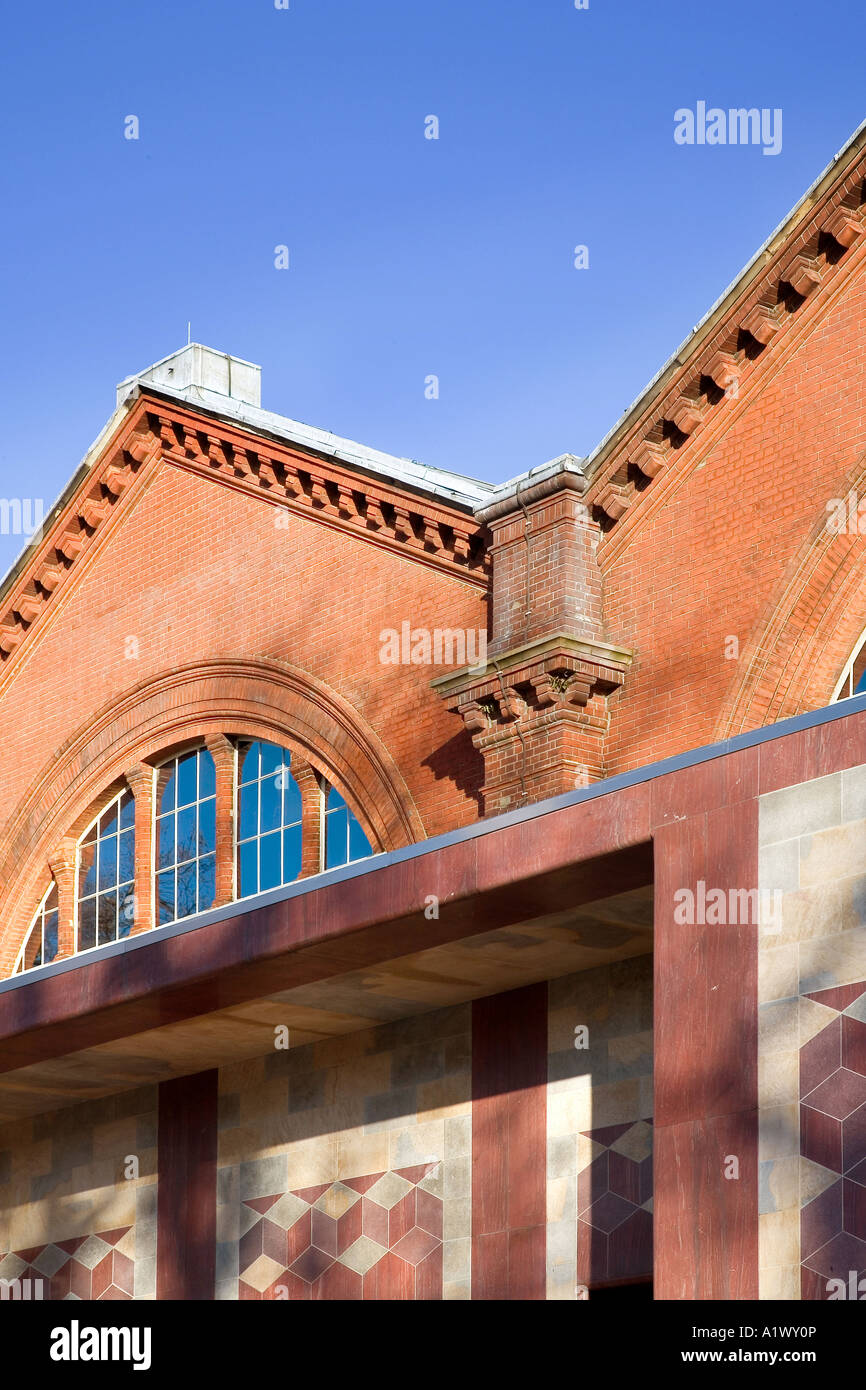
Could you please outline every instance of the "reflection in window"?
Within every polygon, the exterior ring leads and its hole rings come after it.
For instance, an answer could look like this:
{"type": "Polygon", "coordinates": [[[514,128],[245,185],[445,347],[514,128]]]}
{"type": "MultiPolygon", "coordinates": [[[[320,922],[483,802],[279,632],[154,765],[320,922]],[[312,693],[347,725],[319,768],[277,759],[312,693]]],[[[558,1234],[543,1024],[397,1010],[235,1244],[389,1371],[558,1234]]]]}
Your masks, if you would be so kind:
{"type": "Polygon", "coordinates": [[[238,816],[238,848],[239,896],[244,897],[292,882],[300,876],[302,857],[302,806],[300,789],[290,769],[291,755],[289,751],[271,743],[258,741],[240,746],[241,763],[238,816]]]}
{"type": "Polygon", "coordinates": [[[13,975],[51,962],[56,957],[58,949],[58,894],[56,884],[52,882],[51,886],[39,906],[17,958],[13,975]]]}
{"type": "Polygon", "coordinates": [[[172,759],[157,770],[156,818],[157,921],[160,926],[205,910],[214,904],[216,832],[215,827],[215,768],[211,753],[205,747],[172,759]]]}
{"type": "Polygon", "coordinates": [[[335,787],[325,784],[325,828],[326,868],[330,869],[371,855],[373,850],[357,819],[335,787]]]}
{"type": "Polygon", "coordinates": [[[134,918],[134,798],[128,790],[124,790],[95,821],[80,843],[78,857],[78,901],[76,950],[81,951],[126,937],[132,930],[134,918]]]}

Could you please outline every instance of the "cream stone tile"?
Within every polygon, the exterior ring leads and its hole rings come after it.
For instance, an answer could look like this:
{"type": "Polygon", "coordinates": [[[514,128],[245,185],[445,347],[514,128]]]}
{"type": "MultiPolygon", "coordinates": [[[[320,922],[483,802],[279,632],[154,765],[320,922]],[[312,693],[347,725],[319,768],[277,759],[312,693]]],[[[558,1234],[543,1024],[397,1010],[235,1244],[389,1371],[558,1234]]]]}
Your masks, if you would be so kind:
{"type": "Polygon", "coordinates": [[[472,1130],[471,1126],[472,1120],[471,1111],[465,1115],[445,1119],[445,1142],[446,1156],[459,1156],[471,1153],[472,1130]]]}
{"type": "Polygon", "coordinates": [[[268,1119],[272,1114],[286,1111],[288,1098],[288,1082],[284,1077],[268,1082],[263,1081],[242,1091],[240,1095],[240,1123],[242,1127],[254,1128],[264,1119],[268,1119]]]}
{"type": "Polygon", "coordinates": [[[653,1144],[653,1132],[652,1127],[643,1121],[639,1121],[621,1135],[611,1146],[613,1150],[637,1162],[643,1161],[652,1152],[653,1144]]]}
{"type": "Polygon", "coordinates": [[[758,1056],[758,1082],[759,1106],[768,1108],[795,1103],[799,1098],[799,1053],[795,1050],[787,1052],[773,1052],[758,1056]]]}
{"type": "Polygon", "coordinates": [[[334,1091],[336,1099],[353,1099],[358,1096],[365,1096],[383,1093],[389,1090],[391,1082],[391,1052],[383,1052],[360,1056],[334,1069],[334,1091]]]}
{"type": "Polygon", "coordinates": [[[446,1242],[471,1236],[471,1202],[467,1200],[454,1200],[444,1204],[443,1238],[446,1242]]]}
{"type": "Polygon", "coordinates": [[[584,1134],[579,1133],[576,1138],[577,1153],[576,1162],[576,1171],[579,1173],[604,1151],[604,1147],[584,1134]]]}
{"type": "Polygon", "coordinates": [[[600,1085],[594,1089],[591,1115],[589,1124],[581,1124],[576,1128],[583,1129],[596,1128],[642,1118],[640,1111],[640,1099],[641,1091],[637,1080],[630,1080],[600,1085]]]}
{"type": "Polygon", "coordinates": [[[761,1109],[759,1117],[759,1156],[760,1160],[784,1158],[799,1154],[799,1108],[797,1104],[791,1104],[761,1109]]]}
{"type": "Polygon", "coordinates": [[[803,1208],[811,1201],[839,1179],[838,1174],[801,1156],[800,1161],[800,1203],[803,1208]]]}
{"type": "Polygon", "coordinates": [[[332,1181],[336,1175],[338,1142],[337,1135],[324,1135],[292,1144],[285,1150],[288,1174],[286,1189],[291,1191],[332,1181]]]}
{"type": "Polygon", "coordinates": [[[611,1072],[619,1079],[628,1079],[639,1074],[646,1074],[651,1071],[653,1051],[653,1030],[648,1030],[609,1040],[608,1053],[611,1072]]]}
{"type": "Polygon", "coordinates": [[[786,1301],[800,1301],[801,1295],[800,1265],[772,1266],[759,1271],[759,1296],[761,1300],[786,1301]]]}
{"type": "Polygon", "coordinates": [[[387,1132],[379,1134],[366,1135],[361,1131],[340,1135],[337,1140],[337,1158],[336,1175],[342,1179],[354,1178],[378,1172],[385,1172],[389,1167],[389,1136],[387,1132]]]}
{"type": "Polygon", "coordinates": [[[282,1268],[276,1261],[263,1254],[244,1272],[243,1277],[244,1282],[250,1285],[259,1292],[263,1292],[282,1274],[282,1268]]]}
{"type": "Polygon", "coordinates": [[[797,1048],[799,1044],[799,1001],[795,998],[760,1004],[758,1011],[759,1043],[759,1055],[765,1055],[772,1052],[787,1052],[797,1048]]]}
{"type": "Polygon", "coordinates": [[[802,886],[828,882],[835,883],[847,877],[862,874],[866,856],[866,819],[818,832],[801,840],[800,851],[800,881],[802,886]]]}
{"type": "Polygon", "coordinates": [[[241,1162],[258,1155],[259,1137],[252,1128],[235,1128],[220,1131],[218,1135],[218,1166],[224,1166],[241,1162]]]}
{"type": "Polygon", "coordinates": [[[864,963],[866,959],[866,929],[862,927],[823,939],[801,943],[800,951],[800,987],[802,994],[861,981],[864,977],[864,963]]]}
{"type": "Polygon", "coordinates": [[[799,1022],[799,1041],[802,1046],[829,1024],[837,1015],[834,1011],[816,1002],[805,997],[801,997],[800,1001],[799,1022]]]}
{"type": "Polygon", "coordinates": [[[265,1081],[265,1060],[263,1056],[228,1065],[221,1068],[219,1074],[219,1092],[238,1092],[242,1094],[249,1090],[257,1087],[265,1081]]]}
{"type": "Polygon", "coordinates": [[[767,1175],[767,1184],[776,1212],[791,1208],[800,1208],[800,1161],[797,1155],[792,1156],[774,1161],[767,1175]]]}
{"type": "Polygon", "coordinates": [[[561,1177],[547,1180],[547,1222],[558,1222],[567,1220],[576,1221],[577,1217],[577,1185],[576,1176],[561,1177]]]}
{"type": "Polygon", "coordinates": [[[393,1169],[441,1160],[444,1150],[445,1139],[444,1120],[437,1120],[418,1124],[404,1130],[394,1129],[389,1132],[390,1167],[393,1169]]]}
{"type": "Polygon", "coordinates": [[[548,1097],[547,1120],[547,1131],[550,1138],[574,1134],[583,1129],[591,1127],[591,1112],[587,1109],[587,1094],[577,1091],[571,1091],[548,1097]]]}
{"type": "Polygon", "coordinates": [[[417,1122],[421,1124],[427,1121],[455,1118],[471,1113],[471,1077],[461,1073],[453,1073],[440,1080],[419,1085],[417,1089],[417,1122]]]}
{"type": "Polygon", "coordinates": [[[765,944],[773,938],[762,938],[758,959],[758,996],[760,1003],[793,997],[799,993],[798,945],[794,944],[779,946],[769,946],[765,944]]]}
{"type": "Polygon", "coordinates": [[[443,1301],[467,1301],[471,1300],[471,1283],[468,1280],[451,1283],[443,1283],[443,1301]]]}
{"type": "Polygon", "coordinates": [[[790,1208],[782,1211],[759,1215],[759,1263],[761,1267],[790,1266],[799,1264],[799,1226],[800,1216],[798,1208],[790,1208]]]}
{"type": "Polygon", "coordinates": [[[465,1238],[446,1240],[443,1244],[443,1279],[446,1284],[468,1281],[471,1267],[471,1238],[465,1238]]]}

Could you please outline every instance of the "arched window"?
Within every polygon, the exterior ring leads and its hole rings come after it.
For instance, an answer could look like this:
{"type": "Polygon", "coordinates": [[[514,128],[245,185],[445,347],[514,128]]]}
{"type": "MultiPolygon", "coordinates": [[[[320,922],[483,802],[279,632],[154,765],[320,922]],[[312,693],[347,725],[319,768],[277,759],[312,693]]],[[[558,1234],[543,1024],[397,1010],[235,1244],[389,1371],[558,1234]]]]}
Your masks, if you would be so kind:
{"type": "Polygon", "coordinates": [[[58,895],[56,883],[52,882],[50,887],[39,906],[20,950],[12,973],[16,974],[51,962],[56,956],[58,949],[58,895]]]}
{"type": "Polygon", "coordinates": [[[834,702],[866,691],[866,632],[861,637],[846,665],[833,697],[834,702]]]}
{"type": "Polygon", "coordinates": [[[119,794],[93,823],[80,842],[78,854],[76,951],[82,951],[126,937],[132,929],[134,917],[134,798],[127,789],[119,794]]]}
{"type": "Polygon", "coordinates": [[[300,788],[291,772],[291,754],[289,750],[268,742],[257,741],[249,744],[241,744],[238,801],[238,896],[244,897],[292,882],[300,876],[302,859],[302,804],[300,788]]]}
{"type": "Polygon", "coordinates": [[[364,858],[372,854],[372,848],[359,822],[336,788],[325,783],[323,788],[325,796],[325,862],[328,869],[364,858]]]}
{"type": "Polygon", "coordinates": [[[206,748],[200,748],[171,759],[157,769],[156,814],[156,889],[158,926],[173,922],[211,907],[215,896],[216,830],[216,781],[213,757],[206,748]]]}

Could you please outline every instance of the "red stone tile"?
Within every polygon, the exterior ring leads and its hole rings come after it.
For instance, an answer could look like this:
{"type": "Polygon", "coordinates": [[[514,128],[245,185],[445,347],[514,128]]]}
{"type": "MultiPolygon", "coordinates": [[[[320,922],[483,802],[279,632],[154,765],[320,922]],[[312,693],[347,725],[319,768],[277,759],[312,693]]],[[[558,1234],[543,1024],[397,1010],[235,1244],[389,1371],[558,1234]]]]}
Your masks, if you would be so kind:
{"type": "Polygon", "coordinates": [[[546,1225],[508,1231],[508,1299],[515,1301],[540,1301],[546,1298],[546,1225]]]}
{"type": "Polygon", "coordinates": [[[393,1170],[400,1176],[411,1183],[416,1184],[429,1174],[438,1164],[424,1164],[393,1170]]]}
{"type": "Polygon", "coordinates": [[[416,1266],[415,1273],[416,1280],[415,1295],[416,1301],[437,1301],[442,1299],[443,1289],[443,1257],[442,1248],[439,1244],[427,1257],[416,1266]]]}
{"type": "Polygon", "coordinates": [[[385,1173],[375,1173],[375,1174],[353,1179],[342,1179],[343,1185],[348,1187],[357,1192],[362,1194],[368,1191],[385,1173]]]}
{"type": "Polygon", "coordinates": [[[115,1250],[113,1257],[112,1284],[132,1298],[134,1292],[134,1262],[121,1252],[115,1250]]]}
{"type": "Polygon", "coordinates": [[[802,1208],[800,1220],[801,1236],[801,1260],[807,1259],[843,1229],[843,1186],[841,1182],[836,1182],[802,1208]]]}
{"type": "Polygon", "coordinates": [[[264,1227],[263,1219],[261,1219],[240,1237],[238,1248],[239,1268],[241,1274],[253,1264],[262,1255],[264,1227]]]}
{"type": "Polygon", "coordinates": [[[850,1006],[866,989],[866,982],[860,982],[852,985],[836,987],[809,993],[803,996],[839,1012],[850,1006]]]}
{"type": "Polygon", "coordinates": [[[312,1300],[359,1301],[363,1298],[363,1277],[340,1263],[335,1263],[312,1284],[311,1295],[312,1300]]]}
{"type": "Polygon", "coordinates": [[[802,1099],[804,1105],[841,1121],[846,1118],[866,1102],[866,1076],[841,1068],[802,1099]]]}
{"type": "Polygon", "coordinates": [[[299,1278],[286,1269],[262,1294],[262,1300],[293,1301],[302,1301],[311,1299],[311,1284],[299,1278]]]}
{"type": "Polygon", "coordinates": [[[364,1277],[364,1300],[390,1301],[414,1300],[415,1292],[415,1279],[413,1267],[400,1260],[393,1252],[388,1252],[364,1277]]]}
{"type": "Polygon", "coordinates": [[[84,1300],[90,1300],[92,1296],[91,1287],[91,1271],[74,1259],[70,1261],[70,1292],[75,1294],[77,1298],[84,1300]]]}
{"type": "Polygon", "coordinates": [[[328,1255],[337,1256],[337,1224],[335,1219],[313,1208],[311,1215],[311,1244],[328,1255]]]}
{"type": "Polygon", "coordinates": [[[261,1301],[263,1298],[263,1294],[241,1280],[239,1280],[238,1287],[238,1295],[240,1301],[261,1301]]]}
{"type": "Polygon", "coordinates": [[[610,1233],[608,1240],[608,1278],[613,1280],[653,1274],[653,1219],[649,1212],[637,1210],[620,1225],[610,1233]]]}
{"type": "Polygon", "coordinates": [[[842,1127],[840,1121],[802,1104],[800,1110],[800,1149],[801,1155],[835,1172],[842,1172],[842,1127]]]}
{"type": "Polygon", "coordinates": [[[866,1156],[866,1104],[857,1110],[842,1122],[842,1142],[843,1170],[847,1173],[852,1169],[857,1168],[866,1156]]]}
{"type": "Polygon", "coordinates": [[[401,1259],[414,1266],[418,1264],[428,1256],[440,1243],[434,1235],[416,1226],[401,1238],[393,1248],[395,1254],[401,1259]]]}
{"type": "Polygon", "coordinates": [[[866,1242],[866,1188],[846,1179],[844,1183],[844,1230],[866,1242]]]}
{"type": "Polygon", "coordinates": [[[311,1284],[332,1265],[333,1257],[311,1246],[298,1257],[293,1263],[289,1272],[311,1284]]]}
{"type": "Polygon", "coordinates": [[[360,1199],[337,1220],[337,1255],[343,1254],[362,1234],[362,1215],[363,1205],[360,1199]]]}
{"type": "Polygon", "coordinates": [[[101,1296],[101,1301],[129,1301],[132,1296],[125,1291],[112,1284],[107,1289],[101,1296]]]}
{"type": "Polygon", "coordinates": [[[246,1201],[242,1204],[262,1215],[263,1215],[274,1205],[279,1201],[282,1194],[275,1195],[246,1201]]]}
{"type": "Polygon", "coordinates": [[[101,1239],[110,1245],[114,1246],[131,1228],[128,1226],[121,1228],[117,1228],[113,1230],[96,1233],[97,1238],[101,1239]]]}
{"type": "Polygon", "coordinates": [[[641,1203],[640,1191],[641,1181],[640,1165],[636,1161],[614,1151],[609,1152],[609,1186],[611,1192],[637,1206],[641,1203]]]}
{"type": "Polygon", "coordinates": [[[315,1203],[333,1184],[331,1183],[327,1183],[316,1186],[297,1190],[293,1190],[292,1194],[311,1204],[315,1203]]]}
{"type": "Polygon", "coordinates": [[[443,1204],[440,1198],[419,1188],[416,1194],[416,1218],[418,1226],[427,1231],[441,1240],[443,1233],[443,1204]]]}
{"type": "Polygon", "coordinates": [[[841,1065],[841,1018],[836,1018],[831,1021],[817,1034],[800,1048],[799,1057],[800,1085],[800,1095],[802,1099],[835,1072],[841,1065]]]}
{"type": "Polygon", "coordinates": [[[472,1236],[471,1251],[472,1300],[477,1301],[498,1301],[508,1298],[508,1236],[506,1230],[493,1233],[472,1236]]]}
{"type": "Polygon", "coordinates": [[[412,1189],[397,1203],[389,1210],[389,1235],[388,1244],[389,1248],[394,1248],[397,1244],[416,1224],[416,1204],[415,1189],[412,1189]]]}
{"type": "Polygon", "coordinates": [[[112,1282],[113,1252],[109,1252],[91,1271],[91,1297],[95,1300],[99,1300],[112,1282]]]}
{"type": "Polygon", "coordinates": [[[866,1024],[849,1016],[844,1016],[840,1019],[842,1030],[842,1066],[866,1078],[866,1024]]]}
{"type": "MultiPolygon", "coordinates": [[[[287,1234],[287,1249],[285,1262],[287,1269],[312,1243],[311,1225],[311,1211],[309,1210],[291,1226],[287,1234]]],[[[241,1266],[242,1270],[248,1266],[245,1264],[241,1266]]]]}
{"type": "Polygon", "coordinates": [[[577,1283],[587,1286],[605,1282],[608,1276],[608,1235],[595,1229],[582,1219],[577,1222],[577,1283]]]}
{"type": "Polygon", "coordinates": [[[812,1254],[805,1263],[808,1268],[821,1275],[826,1279],[839,1278],[847,1279],[850,1271],[854,1271],[861,1276],[866,1270],[866,1243],[851,1234],[844,1232],[832,1238],[825,1246],[812,1254]]]}
{"type": "Polygon", "coordinates": [[[388,1248],[389,1223],[387,1210],[375,1203],[371,1199],[364,1197],[362,1201],[362,1226],[363,1234],[382,1246],[388,1248]]]}

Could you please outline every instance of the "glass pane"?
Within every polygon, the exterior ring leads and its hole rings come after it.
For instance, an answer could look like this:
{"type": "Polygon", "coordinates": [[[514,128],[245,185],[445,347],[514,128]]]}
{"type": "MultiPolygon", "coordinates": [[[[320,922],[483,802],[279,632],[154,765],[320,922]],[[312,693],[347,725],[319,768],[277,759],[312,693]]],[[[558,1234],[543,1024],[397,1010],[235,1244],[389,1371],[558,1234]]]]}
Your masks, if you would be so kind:
{"type": "Polygon", "coordinates": [[[178,919],[194,914],[196,910],[196,864],[194,862],[178,867],[177,873],[177,894],[176,911],[178,919]]]}
{"type": "Polygon", "coordinates": [[[95,843],[81,846],[79,862],[79,893],[83,898],[92,894],[96,891],[96,868],[95,864],[96,850],[95,843]]]}
{"type": "Polygon", "coordinates": [[[196,853],[196,809],[194,805],[177,812],[177,854],[178,862],[187,861],[194,858],[196,853]]]}
{"type": "Polygon", "coordinates": [[[276,773],[284,760],[283,750],[273,743],[261,743],[261,776],[265,777],[276,773]]]}
{"type": "Polygon", "coordinates": [[[46,913],[44,933],[44,963],[48,963],[56,957],[58,949],[58,911],[53,911],[46,913]]]}
{"type": "Polygon", "coordinates": [[[175,906],[175,872],[172,868],[159,874],[157,880],[158,923],[161,925],[174,921],[176,917],[175,906]]]}
{"type": "Polygon", "coordinates": [[[260,745],[257,741],[248,746],[245,752],[242,744],[241,749],[242,762],[240,780],[243,785],[257,779],[258,775],[260,745]]]}
{"type": "Polygon", "coordinates": [[[241,845],[239,851],[239,896],[243,897],[255,894],[258,890],[257,857],[258,843],[255,839],[241,845]]]}
{"type": "Polygon", "coordinates": [[[215,851],[215,799],[211,798],[200,805],[199,810],[198,845],[198,853],[202,855],[215,851]]]}
{"type": "Polygon", "coordinates": [[[117,896],[116,892],[100,895],[97,901],[98,907],[97,912],[98,944],[102,945],[115,940],[117,931],[117,896]]]}
{"type": "Polygon", "coordinates": [[[172,813],[160,819],[157,826],[158,842],[157,859],[158,867],[162,868],[174,863],[175,857],[175,817],[172,813]]]}
{"type": "Polygon", "coordinates": [[[281,824],[281,792],[277,785],[276,775],[270,775],[260,782],[261,833],[278,828],[281,824]]]}
{"type": "Polygon", "coordinates": [[[199,799],[202,800],[215,794],[215,767],[212,755],[209,750],[205,749],[199,752],[199,799]]]}
{"type": "Polygon", "coordinates": [[[301,828],[299,824],[288,829],[283,832],[284,849],[284,859],[283,882],[287,883],[295,881],[299,877],[301,870],[301,861],[302,845],[301,828]]]}
{"type": "Polygon", "coordinates": [[[113,887],[117,884],[117,858],[118,848],[117,837],[113,835],[107,838],[100,838],[98,846],[98,886],[100,890],[113,887]]]}
{"type": "Polygon", "coordinates": [[[42,927],[40,918],[37,918],[26,942],[23,954],[22,965],[23,971],[32,968],[42,963],[42,927]]]}
{"type": "Polygon", "coordinates": [[[258,782],[240,788],[239,839],[247,839],[257,834],[258,782]]]}
{"type": "Polygon", "coordinates": [[[347,809],[344,805],[342,809],[326,814],[326,868],[332,868],[345,864],[347,860],[347,809]]]}
{"type": "Polygon", "coordinates": [[[367,837],[352,811],[348,812],[349,820],[349,860],[354,861],[368,857],[372,852],[372,848],[367,837]]]}
{"type": "Polygon", "coordinates": [[[184,756],[178,760],[177,777],[177,803],[178,807],[186,806],[194,803],[197,798],[196,776],[198,755],[194,752],[184,756]]]}
{"type": "Polygon", "coordinates": [[[283,825],[291,825],[301,821],[302,806],[300,788],[290,772],[286,770],[280,778],[283,785],[283,825]]]}
{"type": "Polygon", "coordinates": [[[260,842],[260,892],[279,886],[281,882],[281,837],[279,832],[263,836],[260,842]]]}
{"type": "Polygon", "coordinates": [[[91,898],[80,904],[79,913],[77,947],[79,951],[89,949],[96,944],[96,900],[91,898]]]}
{"type": "Polygon", "coordinates": [[[132,882],[134,878],[134,831],[126,830],[119,837],[118,872],[118,882],[122,884],[132,882]]]}
{"type": "Polygon", "coordinates": [[[327,810],[334,810],[344,807],[346,803],[336,787],[329,786],[327,797],[327,810]]]}
{"type": "Polygon", "coordinates": [[[134,925],[134,916],[135,908],[133,887],[130,885],[118,891],[118,934],[120,938],[126,938],[131,932],[134,925]]]}
{"type": "Polygon", "coordinates": [[[158,769],[157,776],[157,801],[160,813],[174,809],[175,805],[175,788],[174,763],[172,762],[158,769]]]}
{"type": "Polygon", "coordinates": [[[199,869],[198,910],[205,911],[213,905],[215,894],[215,856],[210,855],[200,860],[199,869]]]}
{"type": "Polygon", "coordinates": [[[116,801],[104,812],[100,818],[99,825],[99,838],[116,834],[118,827],[118,809],[116,801]]]}
{"type": "Polygon", "coordinates": [[[120,805],[120,825],[121,829],[130,828],[134,825],[134,799],[132,795],[129,791],[125,791],[121,796],[120,805]]]}

